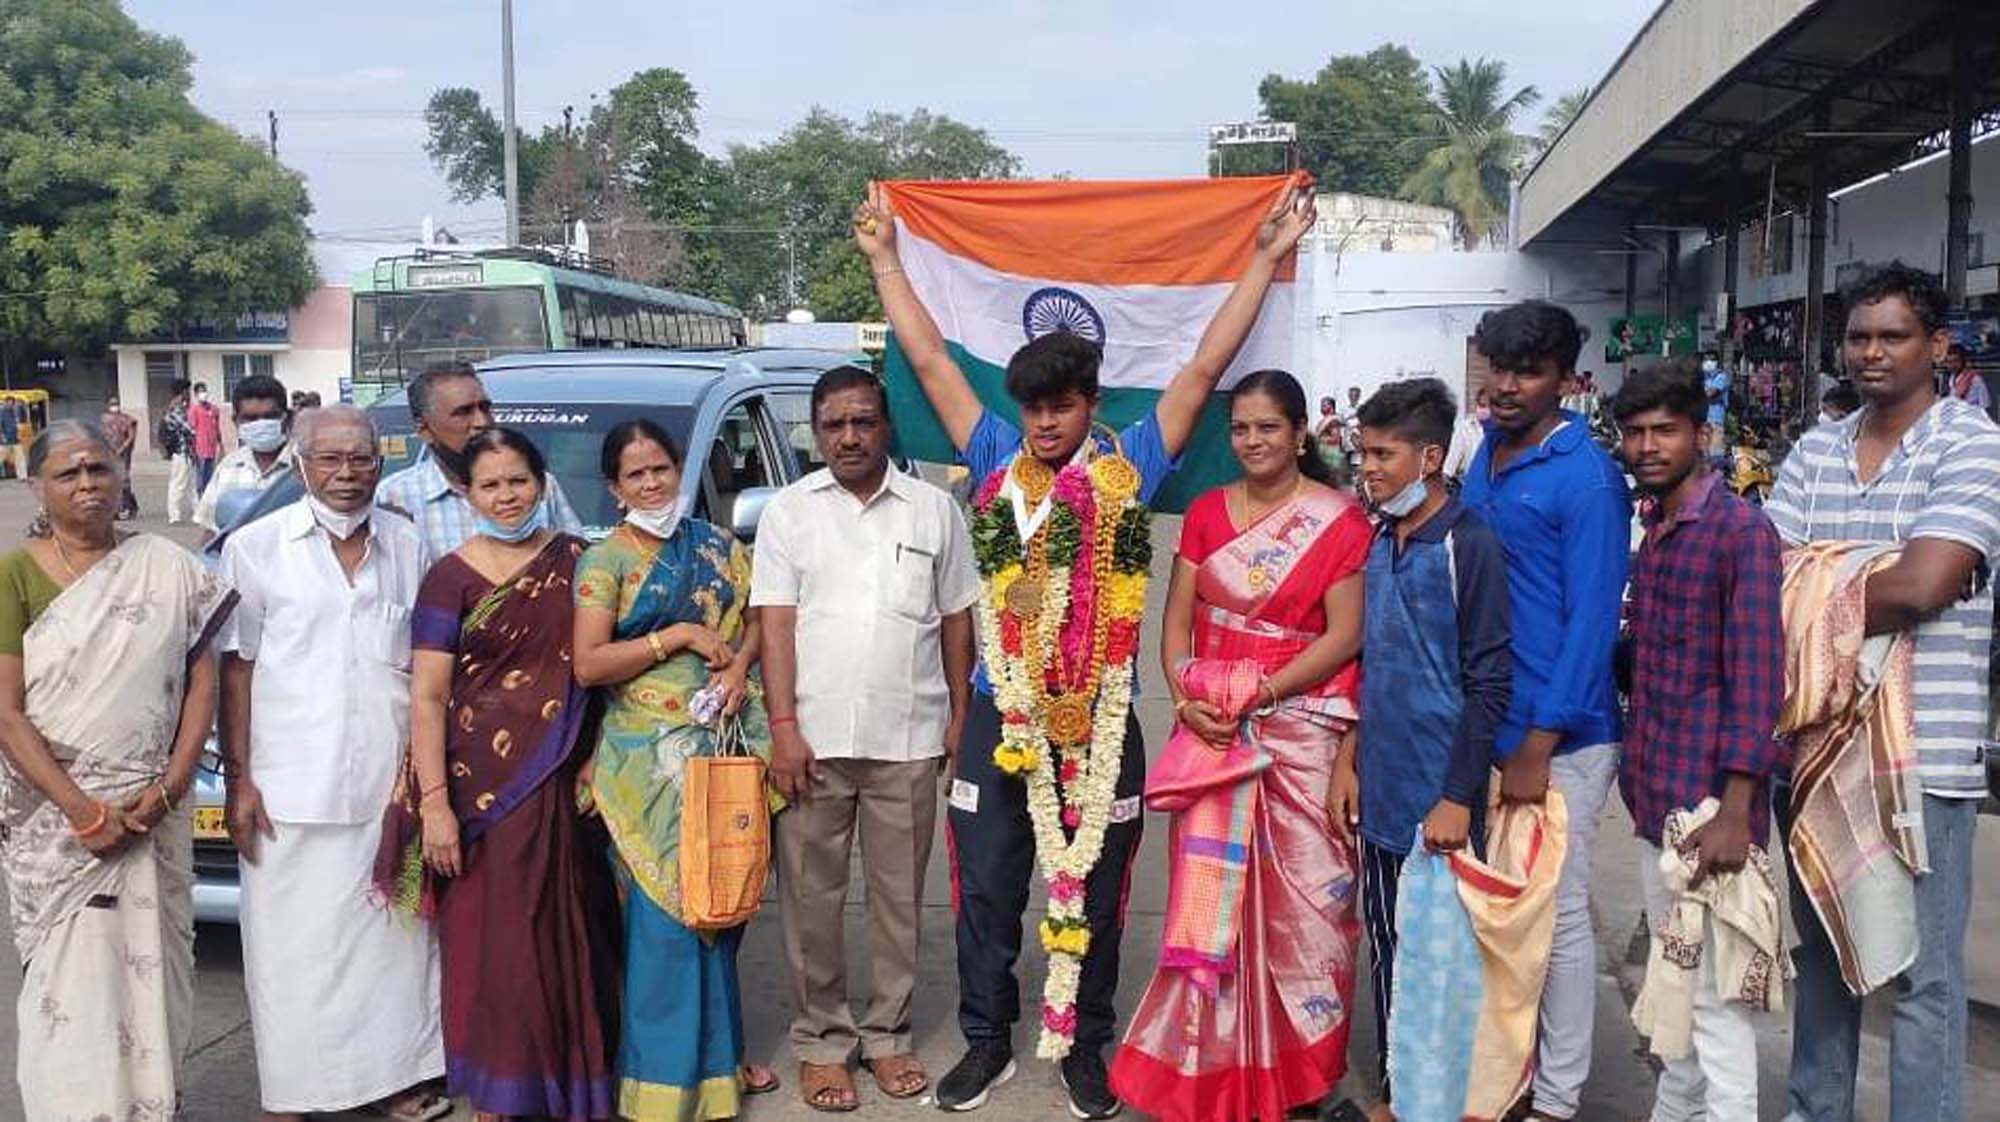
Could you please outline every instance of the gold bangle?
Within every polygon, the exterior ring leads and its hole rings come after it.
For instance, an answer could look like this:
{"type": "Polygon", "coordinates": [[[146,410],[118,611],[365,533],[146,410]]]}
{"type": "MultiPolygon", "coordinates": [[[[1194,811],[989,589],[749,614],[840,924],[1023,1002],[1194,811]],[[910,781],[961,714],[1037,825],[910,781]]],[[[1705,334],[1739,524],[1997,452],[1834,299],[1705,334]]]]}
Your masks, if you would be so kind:
{"type": "Polygon", "coordinates": [[[170,793],[163,779],[155,779],[154,785],[168,811],[172,812],[177,810],[177,803],[170,793]]]}
{"type": "Polygon", "coordinates": [[[647,632],[644,637],[656,663],[663,662],[669,657],[657,632],[647,632]]]}
{"type": "Polygon", "coordinates": [[[893,266],[885,269],[874,270],[873,273],[876,278],[881,279],[898,274],[902,274],[906,271],[900,266],[893,266]]]}

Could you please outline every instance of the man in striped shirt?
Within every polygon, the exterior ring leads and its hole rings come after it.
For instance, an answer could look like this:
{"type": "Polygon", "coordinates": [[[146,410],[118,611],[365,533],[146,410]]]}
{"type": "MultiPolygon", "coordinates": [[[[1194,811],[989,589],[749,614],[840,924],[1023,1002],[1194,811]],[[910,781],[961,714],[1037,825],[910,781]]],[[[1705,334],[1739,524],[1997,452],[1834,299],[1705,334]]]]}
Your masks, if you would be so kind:
{"type": "MultiPolygon", "coordinates": [[[[1916,746],[1931,870],[1915,878],[1919,954],[1898,984],[1891,1042],[1891,1116],[1901,1122],[1959,1119],[1968,998],[1963,952],[1971,892],[1971,854],[1978,802],[1985,792],[1988,651],[1994,610],[1990,568],[2000,552],[2000,428],[1968,403],[1937,393],[1931,369],[1947,352],[1946,297],[1931,276],[1898,264],[1871,272],[1846,294],[1845,363],[1864,404],[1861,411],[1808,432],[1785,461],[1765,511],[1788,546],[1831,540],[1900,543],[1900,560],[1868,579],[1865,622],[1869,633],[1914,632],[1916,746]]],[[[1823,928],[1803,893],[1793,893],[1793,911],[1800,938],[1790,1093],[1792,1119],[1845,1122],[1852,1118],[1861,1007],[1843,981],[1823,928]]]]}

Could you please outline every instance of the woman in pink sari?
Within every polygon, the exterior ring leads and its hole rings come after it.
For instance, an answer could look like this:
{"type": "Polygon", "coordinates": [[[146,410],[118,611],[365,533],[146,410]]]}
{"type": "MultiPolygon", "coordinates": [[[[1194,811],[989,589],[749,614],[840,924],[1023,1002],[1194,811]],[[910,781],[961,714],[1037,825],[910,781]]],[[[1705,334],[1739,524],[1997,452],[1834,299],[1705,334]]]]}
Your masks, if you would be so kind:
{"type": "Polygon", "coordinates": [[[1326,806],[1333,765],[1356,715],[1363,567],[1372,529],[1356,501],[1326,484],[1327,468],[1311,447],[1304,393],[1291,374],[1264,370],[1245,379],[1232,394],[1230,432],[1245,479],[1200,495],[1186,513],[1166,609],[1161,655],[1174,696],[1177,725],[1147,783],[1148,806],[1171,813],[1169,905],[1160,963],[1112,1065],[1112,1087],[1123,1101],[1166,1122],[1224,1119],[1280,1122],[1288,1109],[1321,1100],[1344,1075],[1357,943],[1355,854],[1332,830],[1326,806]]]}

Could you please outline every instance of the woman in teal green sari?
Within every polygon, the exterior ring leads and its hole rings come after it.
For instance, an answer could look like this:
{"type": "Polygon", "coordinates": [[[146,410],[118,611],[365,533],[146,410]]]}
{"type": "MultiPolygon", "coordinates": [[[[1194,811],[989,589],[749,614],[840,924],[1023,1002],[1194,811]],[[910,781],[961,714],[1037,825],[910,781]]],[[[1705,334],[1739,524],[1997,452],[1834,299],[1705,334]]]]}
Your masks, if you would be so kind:
{"type": "Polygon", "coordinates": [[[618,1062],[618,1116],[640,1122],[702,1122],[739,1115],[741,1096],[776,1089],[771,1072],[744,1064],[741,1013],[735,963],[742,927],[700,932],[683,921],[679,877],[681,779],[686,758],[708,751],[713,741],[693,712],[697,696],[713,685],[726,712],[738,712],[748,747],[767,757],[770,735],[761,702],[750,690],[750,672],[757,658],[758,630],[748,615],[750,556],[729,534],[705,522],[678,515],[681,456],[672,438],[651,421],[619,424],[605,438],[601,463],[611,491],[628,513],[611,537],[587,550],[576,567],[575,677],[586,686],[604,687],[607,702],[594,760],[581,795],[594,803],[611,836],[625,913],[626,969],[618,1062]]]}

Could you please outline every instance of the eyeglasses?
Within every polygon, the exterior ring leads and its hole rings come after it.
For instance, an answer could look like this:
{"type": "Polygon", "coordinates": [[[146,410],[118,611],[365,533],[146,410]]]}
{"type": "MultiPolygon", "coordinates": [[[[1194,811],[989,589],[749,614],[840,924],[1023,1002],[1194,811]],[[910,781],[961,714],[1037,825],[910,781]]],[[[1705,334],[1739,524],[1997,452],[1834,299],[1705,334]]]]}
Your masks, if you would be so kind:
{"type": "Polygon", "coordinates": [[[373,454],[326,452],[312,452],[303,457],[310,466],[321,472],[336,473],[344,468],[358,474],[374,470],[380,462],[379,457],[373,454]]]}

